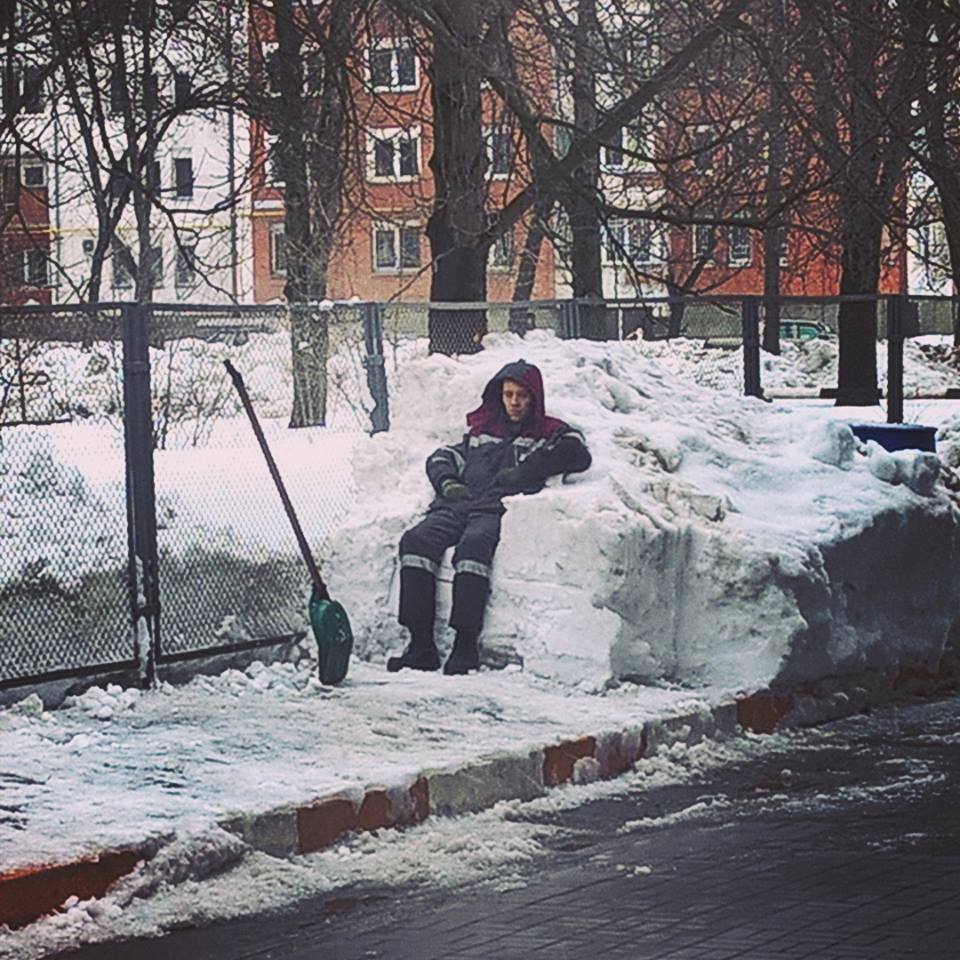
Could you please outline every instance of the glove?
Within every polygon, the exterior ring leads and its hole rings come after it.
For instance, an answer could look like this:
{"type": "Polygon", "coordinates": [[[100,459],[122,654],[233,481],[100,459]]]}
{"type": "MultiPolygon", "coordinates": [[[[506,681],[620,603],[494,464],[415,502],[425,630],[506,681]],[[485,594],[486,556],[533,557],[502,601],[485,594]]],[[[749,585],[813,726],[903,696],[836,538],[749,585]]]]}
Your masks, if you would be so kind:
{"type": "Polygon", "coordinates": [[[441,486],[441,495],[446,499],[454,502],[472,499],[472,493],[466,485],[456,480],[451,479],[443,482],[441,486]]]}
{"type": "Polygon", "coordinates": [[[524,470],[522,466],[515,466],[502,469],[495,475],[494,480],[495,484],[499,487],[506,488],[520,488],[526,486],[529,482],[528,471],[524,470]]]}

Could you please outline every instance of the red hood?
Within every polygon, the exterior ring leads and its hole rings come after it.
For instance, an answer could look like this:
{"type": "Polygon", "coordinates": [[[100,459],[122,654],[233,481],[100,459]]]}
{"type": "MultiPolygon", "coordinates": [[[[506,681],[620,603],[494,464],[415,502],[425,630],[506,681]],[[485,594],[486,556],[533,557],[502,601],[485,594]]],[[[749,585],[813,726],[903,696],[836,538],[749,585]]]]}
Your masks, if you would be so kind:
{"type": "Polygon", "coordinates": [[[560,420],[546,416],[542,376],[538,367],[521,360],[506,365],[488,382],[483,392],[481,406],[466,415],[468,430],[471,435],[486,434],[501,436],[514,435],[511,424],[504,411],[501,398],[503,380],[511,380],[521,384],[531,393],[532,399],[531,409],[520,430],[518,435],[538,439],[545,438],[566,425],[560,420]]]}

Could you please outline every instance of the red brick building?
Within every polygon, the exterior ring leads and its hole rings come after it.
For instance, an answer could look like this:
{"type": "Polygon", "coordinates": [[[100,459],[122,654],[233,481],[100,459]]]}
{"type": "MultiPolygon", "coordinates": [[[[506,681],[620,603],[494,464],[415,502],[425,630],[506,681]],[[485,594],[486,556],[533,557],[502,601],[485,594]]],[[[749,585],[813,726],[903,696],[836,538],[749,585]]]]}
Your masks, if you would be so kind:
{"type": "Polygon", "coordinates": [[[51,237],[48,190],[45,165],[41,159],[0,159],[0,192],[2,199],[0,210],[2,257],[0,264],[0,303],[11,305],[34,303],[50,304],[51,300],[51,237]]]}
{"type": "MultiPolygon", "coordinates": [[[[385,31],[369,38],[357,56],[354,95],[356,116],[364,118],[360,142],[348,145],[359,160],[348,181],[344,222],[328,270],[327,295],[332,299],[428,301],[430,289],[430,246],[424,231],[434,198],[429,162],[432,149],[429,84],[420,56],[408,37],[385,31]]],[[[271,137],[266,125],[256,120],[250,123],[254,300],[261,302],[283,299],[286,267],[283,186],[271,154],[271,137]]],[[[516,132],[497,125],[491,98],[484,107],[488,150],[488,195],[492,211],[526,184],[516,132]]],[[[522,223],[490,249],[488,273],[488,299],[511,300],[519,255],[526,231],[522,223]]],[[[259,10],[251,16],[251,58],[266,66],[275,48],[272,22],[259,10]]],[[[541,253],[533,295],[536,300],[554,296],[554,252],[545,246],[541,253]]]]}

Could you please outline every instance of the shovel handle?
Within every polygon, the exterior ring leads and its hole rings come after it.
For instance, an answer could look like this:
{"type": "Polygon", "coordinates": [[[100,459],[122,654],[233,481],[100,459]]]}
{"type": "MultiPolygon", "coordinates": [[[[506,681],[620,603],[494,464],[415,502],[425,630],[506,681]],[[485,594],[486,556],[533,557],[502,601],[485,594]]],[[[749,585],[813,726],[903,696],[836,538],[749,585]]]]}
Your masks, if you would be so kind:
{"type": "Polygon", "coordinates": [[[320,600],[329,600],[329,593],[320,573],[298,520],[255,412],[253,408],[241,374],[232,364],[228,358],[223,362],[236,390],[256,436],[292,527],[303,558],[311,577],[316,592],[320,600]]]}

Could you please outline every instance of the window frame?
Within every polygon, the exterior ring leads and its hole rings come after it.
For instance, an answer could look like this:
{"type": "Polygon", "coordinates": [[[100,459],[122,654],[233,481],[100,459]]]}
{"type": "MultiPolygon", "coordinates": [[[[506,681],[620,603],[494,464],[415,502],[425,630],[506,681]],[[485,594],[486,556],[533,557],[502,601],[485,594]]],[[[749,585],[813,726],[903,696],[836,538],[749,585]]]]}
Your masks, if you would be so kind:
{"type": "Polygon", "coordinates": [[[127,244],[115,236],[111,239],[111,281],[113,290],[129,290],[135,287],[134,276],[120,259],[118,255],[121,251],[125,251],[132,258],[132,252],[127,244]]]}
{"type": "Polygon", "coordinates": [[[287,276],[288,269],[287,264],[286,241],[285,222],[281,220],[272,222],[269,227],[268,252],[268,266],[271,277],[279,278],[287,276]]]}
{"type": "Polygon", "coordinates": [[[49,253],[40,247],[27,247],[19,251],[22,263],[21,270],[22,285],[26,287],[43,288],[50,286],[49,253]]]}
{"type": "Polygon", "coordinates": [[[718,264],[718,254],[719,228],[714,224],[693,224],[692,229],[691,249],[693,262],[703,260],[705,266],[718,264]],[[711,248],[705,257],[700,239],[701,231],[712,230],[713,242],[711,248]]]}
{"type": "Polygon", "coordinates": [[[46,165],[43,160],[35,159],[26,159],[21,161],[20,168],[20,184],[28,190],[35,190],[47,187],[46,165]],[[27,170],[36,170],[40,169],[40,182],[36,183],[32,183],[28,182],[27,170]]]}
{"type": "MultiPolygon", "coordinates": [[[[487,160],[487,178],[494,180],[506,180],[515,173],[516,163],[517,147],[511,128],[502,124],[484,126],[483,134],[487,160]],[[498,151],[498,141],[507,145],[505,169],[497,169],[498,151]]],[[[500,159],[505,155],[501,154],[500,159]]]]}
{"type": "Polygon", "coordinates": [[[488,269],[493,272],[509,272],[513,270],[516,264],[517,253],[516,248],[516,239],[514,225],[511,225],[507,230],[498,234],[488,249],[487,264],[488,269]]]}
{"type": "Polygon", "coordinates": [[[727,257],[729,266],[743,267],[748,266],[753,263],[754,255],[754,244],[752,231],[749,227],[741,226],[730,226],[727,231],[727,257]],[[743,257],[734,256],[735,247],[735,235],[742,231],[746,238],[746,255],[743,257]]]}
{"type": "Polygon", "coordinates": [[[279,135],[264,129],[263,136],[264,155],[263,160],[263,171],[264,183],[268,186],[281,187],[285,186],[286,181],[280,166],[279,154],[275,151],[280,141],[279,135]]]}
{"type": "Polygon", "coordinates": [[[174,95],[173,100],[175,109],[182,110],[187,107],[192,97],[193,91],[193,78],[190,73],[179,69],[173,71],[173,81],[174,95]]]}
{"type": "Polygon", "coordinates": [[[366,75],[371,91],[379,93],[406,93],[415,92],[420,89],[422,80],[420,66],[420,60],[409,38],[387,36],[377,38],[368,43],[364,58],[366,75]],[[390,57],[389,67],[390,77],[388,83],[379,83],[375,81],[372,60],[374,52],[381,53],[388,50],[390,57]],[[414,75],[412,83],[400,83],[400,65],[397,53],[400,49],[408,50],[412,54],[414,75]]]}
{"type": "Polygon", "coordinates": [[[423,265],[422,248],[422,224],[411,220],[397,221],[377,220],[371,224],[371,261],[373,273],[381,275],[398,275],[421,271],[423,265]],[[380,264],[379,259],[379,250],[378,237],[381,233],[385,234],[389,233],[392,237],[394,258],[394,264],[380,264]],[[404,262],[404,235],[409,236],[412,232],[417,237],[417,263],[404,262]]]}
{"type": "Polygon", "coordinates": [[[195,184],[195,174],[192,156],[188,155],[181,155],[172,157],[173,177],[173,197],[178,200],[188,200],[194,198],[195,184]],[[181,179],[181,169],[189,172],[189,179],[181,179]]]}
{"type": "Polygon", "coordinates": [[[193,289],[197,282],[196,251],[197,243],[187,244],[177,243],[175,249],[174,272],[174,288],[178,291],[193,289]]]}
{"type": "Polygon", "coordinates": [[[654,222],[638,218],[612,218],[603,225],[602,263],[609,266],[621,265],[627,263],[637,266],[662,266],[666,258],[666,240],[654,222]],[[642,233],[643,239],[644,256],[640,256],[641,247],[637,240],[642,233]],[[612,244],[614,238],[621,246],[614,251],[612,244]]]}
{"type": "Polygon", "coordinates": [[[408,128],[394,127],[375,127],[367,129],[367,181],[373,183],[414,183],[422,177],[422,134],[420,125],[414,125],[408,128]],[[388,175],[377,172],[377,147],[382,144],[389,144],[391,148],[391,163],[392,173],[388,175]],[[401,143],[409,143],[412,147],[416,170],[412,173],[401,173],[401,143]]]}

